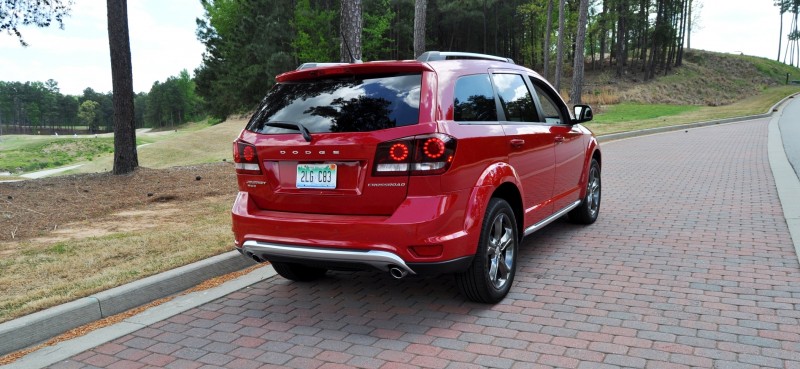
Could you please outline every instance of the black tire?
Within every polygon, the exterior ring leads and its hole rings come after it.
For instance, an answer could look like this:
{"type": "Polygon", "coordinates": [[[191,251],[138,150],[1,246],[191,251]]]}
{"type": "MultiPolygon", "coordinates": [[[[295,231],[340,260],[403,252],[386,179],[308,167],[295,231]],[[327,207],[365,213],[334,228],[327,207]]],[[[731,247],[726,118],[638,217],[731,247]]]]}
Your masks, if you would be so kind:
{"type": "Polygon", "coordinates": [[[318,268],[300,264],[280,262],[271,262],[271,264],[278,274],[285,278],[293,281],[304,282],[313,281],[323,277],[326,274],[327,270],[323,268],[318,268]]]}
{"type": "Polygon", "coordinates": [[[587,182],[586,195],[579,206],[568,213],[570,221],[579,224],[593,224],[597,219],[600,211],[601,193],[601,187],[600,164],[594,159],[592,159],[589,169],[587,182]]]}
{"type": "Polygon", "coordinates": [[[471,265],[466,271],[455,275],[456,282],[462,294],[472,301],[483,303],[496,303],[500,301],[508,294],[514,279],[519,241],[517,224],[513,210],[505,200],[494,198],[489,203],[483,221],[479,242],[475,256],[471,265]]]}

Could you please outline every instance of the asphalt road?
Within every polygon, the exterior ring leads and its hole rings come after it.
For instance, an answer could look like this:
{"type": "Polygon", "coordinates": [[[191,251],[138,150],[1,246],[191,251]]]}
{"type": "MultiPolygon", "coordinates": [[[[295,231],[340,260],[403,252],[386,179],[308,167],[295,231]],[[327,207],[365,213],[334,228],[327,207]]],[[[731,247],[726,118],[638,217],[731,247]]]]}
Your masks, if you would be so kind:
{"type": "Polygon", "coordinates": [[[784,108],[779,123],[782,138],[786,154],[796,174],[800,177],[800,103],[799,98],[795,98],[784,108]]]}
{"type": "Polygon", "coordinates": [[[669,133],[604,143],[603,200],[599,222],[587,227],[558,221],[526,239],[520,252],[517,278],[509,296],[498,305],[469,304],[457,292],[451,278],[407,278],[398,282],[385,274],[335,272],[314,283],[293,283],[275,276],[53,364],[52,368],[141,367],[193,368],[202,367],[253,368],[281,367],[370,368],[515,368],[538,367],[585,368],[800,368],[800,270],[767,158],[768,119],[669,133]]]}

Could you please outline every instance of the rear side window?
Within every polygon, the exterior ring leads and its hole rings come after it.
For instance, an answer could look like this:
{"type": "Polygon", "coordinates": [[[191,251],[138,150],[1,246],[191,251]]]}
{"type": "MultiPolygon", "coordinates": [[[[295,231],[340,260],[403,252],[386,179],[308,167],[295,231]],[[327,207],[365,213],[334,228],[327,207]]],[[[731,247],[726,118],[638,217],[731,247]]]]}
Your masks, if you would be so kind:
{"type": "Polygon", "coordinates": [[[488,74],[479,74],[460,77],[456,82],[454,94],[454,120],[463,122],[480,121],[497,121],[497,110],[492,87],[488,74]]]}
{"type": "Polygon", "coordinates": [[[336,132],[364,132],[417,124],[419,117],[419,104],[421,80],[421,74],[407,75],[377,76],[349,76],[340,78],[282,83],[277,84],[267,95],[246,127],[250,131],[267,134],[295,133],[297,132],[268,126],[265,124],[279,122],[300,123],[313,133],[336,132]]]}
{"type": "Polygon", "coordinates": [[[522,76],[517,74],[493,74],[493,79],[495,83],[505,115],[505,121],[524,122],[537,122],[538,118],[532,96],[522,76]]]}

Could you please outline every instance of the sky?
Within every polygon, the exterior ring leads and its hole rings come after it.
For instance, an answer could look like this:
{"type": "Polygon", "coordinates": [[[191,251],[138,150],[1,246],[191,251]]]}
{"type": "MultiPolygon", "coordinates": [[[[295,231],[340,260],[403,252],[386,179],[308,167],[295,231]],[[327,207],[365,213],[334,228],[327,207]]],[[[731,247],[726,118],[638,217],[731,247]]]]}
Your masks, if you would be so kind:
{"type": "MultiPolygon", "coordinates": [[[[778,7],[773,5],[773,0],[700,0],[702,4],[699,23],[700,28],[693,31],[691,42],[692,48],[731,53],[741,53],[769,58],[774,60],[778,54],[778,41],[780,30],[780,15],[778,7]]],[[[790,14],[785,14],[783,34],[787,34],[790,23],[790,14]]],[[[787,43],[784,35],[783,46],[787,43]]]]}
{"type": "MultiPolygon", "coordinates": [[[[108,44],[105,0],[77,0],[69,17],[65,19],[64,31],[55,26],[47,28],[25,27],[20,29],[29,47],[22,47],[14,36],[0,32],[0,81],[37,81],[56,80],[63,94],[80,95],[87,86],[98,92],[112,91],[108,44]]],[[[200,65],[204,47],[195,37],[196,19],[204,14],[199,0],[134,0],[128,2],[129,23],[135,92],[148,92],[155,81],[163,81],[185,69],[191,73],[200,65]]],[[[773,0],[694,0],[703,3],[698,26],[692,34],[691,43],[692,48],[731,53],[741,53],[775,59],[778,52],[778,38],[780,22],[778,8],[772,5],[773,0]]],[[[787,14],[784,24],[784,33],[788,33],[789,19],[787,14]]]]}
{"type": "MultiPolygon", "coordinates": [[[[28,25],[19,29],[29,46],[23,48],[16,37],[5,33],[0,33],[0,81],[44,81],[52,79],[58,82],[62,94],[80,95],[85,88],[90,87],[98,92],[104,93],[112,91],[109,47],[107,33],[106,0],[76,0],[69,17],[65,18],[63,31],[55,23],[46,29],[28,25]]],[[[132,57],[134,92],[148,92],[155,81],[163,81],[186,68],[191,74],[201,63],[204,46],[196,39],[196,19],[204,14],[199,0],[128,0],[129,31],[132,57]]]]}

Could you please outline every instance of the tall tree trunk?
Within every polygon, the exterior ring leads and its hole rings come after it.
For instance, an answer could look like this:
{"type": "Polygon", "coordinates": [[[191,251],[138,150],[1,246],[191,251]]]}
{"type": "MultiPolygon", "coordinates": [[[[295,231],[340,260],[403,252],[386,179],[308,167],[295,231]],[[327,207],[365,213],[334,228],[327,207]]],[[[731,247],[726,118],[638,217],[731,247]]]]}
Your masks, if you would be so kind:
{"type": "Polygon", "coordinates": [[[639,9],[640,15],[640,30],[639,51],[640,55],[639,57],[642,67],[642,71],[646,70],[647,52],[649,23],[648,18],[648,11],[649,0],[641,0],[639,9]]]}
{"type": "Polygon", "coordinates": [[[646,72],[645,80],[653,79],[655,76],[656,67],[660,58],[663,45],[662,24],[664,21],[664,0],[657,0],[657,6],[656,21],[652,38],[653,40],[652,47],[650,53],[650,57],[648,69],[646,72]]]}
{"type": "Polygon", "coordinates": [[[778,55],[776,61],[780,62],[780,56],[782,47],[783,29],[783,17],[784,13],[782,7],[780,10],[780,19],[779,40],[779,44],[778,55]]]}
{"type": "Polygon", "coordinates": [[[536,63],[537,61],[535,56],[536,52],[536,48],[535,27],[536,29],[535,18],[533,14],[529,14],[530,27],[528,39],[529,37],[530,56],[529,54],[530,59],[530,63],[529,63],[532,68],[536,68],[536,63]]]}
{"type": "Polygon", "coordinates": [[[603,70],[604,68],[604,63],[606,48],[607,28],[608,7],[608,0],[603,0],[602,11],[599,16],[600,27],[599,42],[600,40],[599,51],[600,69],[603,70]]]}
{"type": "Polygon", "coordinates": [[[793,65],[794,54],[794,50],[796,43],[793,36],[791,31],[795,28],[795,24],[797,20],[796,17],[792,17],[790,28],[790,35],[788,39],[788,43],[787,48],[784,55],[784,64],[786,64],[788,60],[789,65],[793,65]],[[787,55],[788,57],[790,59],[787,59],[787,55]]]}
{"type": "Polygon", "coordinates": [[[507,28],[509,33],[511,53],[511,57],[515,60],[519,59],[518,57],[519,51],[517,45],[518,45],[516,27],[517,21],[516,16],[517,18],[516,9],[517,9],[516,5],[512,0],[512,12],[511,16],[509,20],[510,25],[507,28]]]}
{"type": "Polygon", "coordinates": [[[584,78],[584,52],[587,20],[588,14],[588,0],[581,0],[579,6],[578,24],[577,29],[574,63],[574,69],[570,101],[574,104],[580,104],[581,102],[582,87],[584,78]]]}
{"type": "Polygon", "coordinates": [[[494,39],[494,55],[500,55],[499,43],[500,35],[497,28],[499,24],[499,9],[498,2],[493,3],[494,15],[495,30],[494,39]]]}
{"type": "Polygon", "coordinates": [[[693,24],[692,20],[692,16],[693,0],[689,0],[689,7],[688,22],[687,43],[686,49],[691,49],[691,37],[693,24]]]}
{"type": "Polygon", "coordinates": [[[138,158],[136,146],[132,78],[132,67],[128,27],[127,6],[126,0],[107,0],[108,35],[109,40],[112,75],[114,118],[114,152],[113,175],[126,174],[134,171],[138,166],[138,158]]]}
{"type": "Polygon", "coordinates": [[[342,39],[340,46],[340,62],[354,62],[362,59],[362,4],[361,0],[341,0],[340,19],[340,32],[342,39]]]}
{"type": "Polygon", "coordinates": [[[483,48],[482,52],[485,54],[487,51],[488,32],[487,17],[487,12],[486,1],[488,0],[484,0],[483,3],[483,13],[482,11],[483,19],[483,48]]]}
{"type": "Polygon", "coordinates": [[[564,46],[565,20],[565,4],[566,0],[559,0],[559,25],[558,36],[557,49],[556,53],[557,59],[555,69],[555,81],[554,86],[559,94],[560,92],[560,86],[563,62],[564,46]]]}
{"type": "MultiPolygon", "coordinates": [[[[787,47],[784,51],[784,56],[783,63],[785,64],[787,63],[789,50],[790,50],[792,46],[792,42],[791,39],[787,39],[787,47]]],[[[791,24],[790,26],[790,30],[792,28],[791,24]]]]}
{"type": "Polygon", "coordinates": [[[426,48],[426,20],[427,0],[415,0],[414,30],[414,57],[416,58],[424,52],[426,48]]]}
{"type": "Polygon", "coordinates": [[[548,0],[547,17],[545,33],[544,47],[543,54],[543,75],[545,79],[548,79],[548,74],[550,59],[550,53],[551,43],[550,45],[552,30],[552,24],[553,0],[548,0]]]}
{"type": "MultiPolygon", "coordinates": [[[[793,61],[791,66],[800,66],[800,33],[797,29],[798,25],[797,20],[799,14],[800,16],[800,11],[797,10],[800,4],[796,3],[796,4],[793,10],[794,12],[794,25],[792,28],[792,41],[794,45],[791,51],[796,51],[798,60],[796,65],[793,61]]],[[[791,57],[794,59],[794,56],[791,57]]]]}
{"type": "Polygon", "coordinates": [[[670,69],[671,71],[672,64],[677,55],[676,42],[677,36],[674,31],[679,29],[677,25],[678,19],[676,8],[677,3],[680,0],[671,0],[669,6],[669,16],[670,20],[669,22],[671,30],[669,37],[669,39],[665,53],[666,56],[663,62],[663,66],[662,68],[665,76],[670,69]]]}
{"type": "Polygon", "coordinates": [[[592,32],[588,34],[589,40],[590,49],[591,61],[591,70],[595,70],[596,66],[595,51],[595,44],[592,32]]]}
{"type": "Polygon", "coordinates": [[[619,19],[618,24],[616,50],[616,73],[617,77],[622,77],[624,73],[624,66],[626,61],[627,49],[626,51],[627,31],[627,18],[628,11],[627,0],[618,0],[618,6],[617,11],[619,19]]]}
{"type": "Polygon", "coordinates": [[[683,6],[681,10],[681,20],[680,33],[678,45],[678,52],[677,59],[675,65],[677,66],[681,66],[684,52],[684,43],[686,35],[686,19],[688,11],[688,0],[683,0],[683,6]]]}

